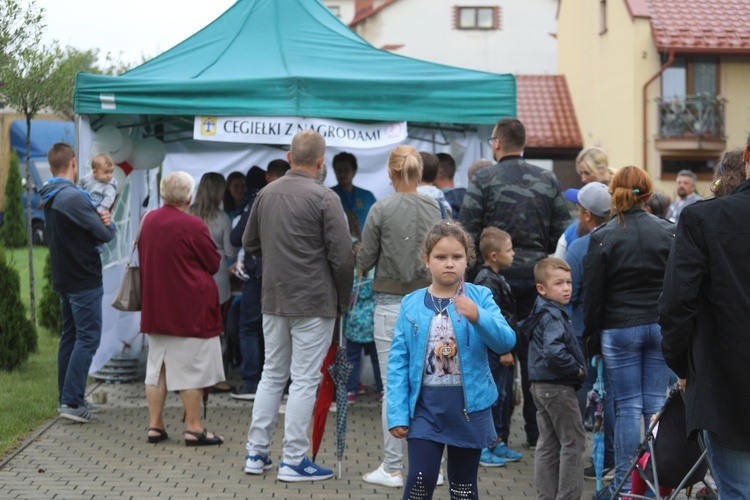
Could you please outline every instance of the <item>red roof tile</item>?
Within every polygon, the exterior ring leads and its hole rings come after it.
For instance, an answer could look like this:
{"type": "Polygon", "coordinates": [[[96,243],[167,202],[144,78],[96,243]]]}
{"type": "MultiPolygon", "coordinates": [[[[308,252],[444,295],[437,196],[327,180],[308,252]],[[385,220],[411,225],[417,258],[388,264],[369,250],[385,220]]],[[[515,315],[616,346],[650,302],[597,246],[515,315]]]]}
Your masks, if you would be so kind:
{"type": "Polygon", "coordinates": [[[517,109],[518,119],[522,121],[526,128],[526,148],[583,148],[583,142],[565,77],[561,75],[517,75],[517,109]]]}
{"type": "Polygon", "coordinates": [[[646,0],[651,13],[651,26],[654,39],[658,50],[663,52],[671,50],[678,52],[726,54],[750,54],[750,0],[646,0]]]}

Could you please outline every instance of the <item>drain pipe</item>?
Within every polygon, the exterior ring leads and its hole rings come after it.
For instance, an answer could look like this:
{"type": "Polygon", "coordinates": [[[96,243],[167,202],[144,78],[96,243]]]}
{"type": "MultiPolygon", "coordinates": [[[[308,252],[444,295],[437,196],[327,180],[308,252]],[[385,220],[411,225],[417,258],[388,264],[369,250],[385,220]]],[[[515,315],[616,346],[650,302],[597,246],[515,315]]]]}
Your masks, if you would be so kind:
{"type": "Polygon", "coordinates": [[[648,119],[647,114],[647,87],[663,73],[674,61],[674,51],[670,50],[668,54],[668,59],[665,64],[661,66],[657,73],[650,78],[643,86],[642,114],[643,126],[642,128],[643,132],[643,160],[642,164],[644,170],[648,171],[647,166],[647,145],[648,141],[647,124],[648,119]]]}

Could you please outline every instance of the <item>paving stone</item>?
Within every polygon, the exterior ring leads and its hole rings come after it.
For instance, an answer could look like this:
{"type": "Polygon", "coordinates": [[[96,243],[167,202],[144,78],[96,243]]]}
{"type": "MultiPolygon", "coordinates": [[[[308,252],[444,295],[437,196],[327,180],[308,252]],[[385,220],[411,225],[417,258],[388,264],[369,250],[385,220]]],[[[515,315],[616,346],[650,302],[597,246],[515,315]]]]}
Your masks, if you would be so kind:
{"type": "MultiPolygon", "coordinates": [[[[75,424],[59,419],[4,466],[0,471],[0,498],[165,498],[340,499],[400,499],[404,490],[374,486],[363,482],[360,476],[377,468],[382,459],[382,439],[380,421],[380,407],[373,388],[349,408],[347,443],[342,468],[342,478],[316,482],[286,483],[278,481],[276,467],[261,475],[248,475],[243,472],[247,431],[251,418],[252,402],[237,401],[224,394],[210,395],[205,426],[226,438],[221,447],[188,447],[184,445],[181,403],[178,396],[169,394],[165,410],[165,425],[171,439],[157,444],[147,444],[148,411],[142,384],[134,384],[98,384],[95,390],[107,392],[109,403],[95,424],[75,424]]],[[[519,447],[524,456],[522,460],[502,468],[479,468],[479,487],[483,498],[519,499],[536,497],[533,482],[533,451],[519,447]]],[[[330,412],[317,463],[336,471],[336,414],[330,412]]],[[[280,463],[284,416],[280,416],[270,454],[276,466],[280,463]]],[[[520,409],[512,421],[511,448],[523,442],[520,409]]],[[[436,489],[434,500],[449,500],[448,489],[446,485],[436,489]]],[[[586,481],[584,497],[590,497],[595,482],[586,481]]]]}

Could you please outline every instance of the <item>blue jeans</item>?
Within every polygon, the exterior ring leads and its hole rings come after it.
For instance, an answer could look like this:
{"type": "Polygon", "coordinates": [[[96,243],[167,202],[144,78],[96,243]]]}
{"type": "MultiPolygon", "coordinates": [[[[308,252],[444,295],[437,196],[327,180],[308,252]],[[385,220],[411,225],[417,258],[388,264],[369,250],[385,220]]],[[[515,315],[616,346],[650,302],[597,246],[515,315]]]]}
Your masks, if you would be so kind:
{"type": "Polygon", "coordinates": [[[87,378],[93,357],[100,344],[102,328],[102,307],[103,287],[60,294],[63,330],[58,353],[58,378],[59,400],[61,404],[76,407],[84,404],[85,391],[87,378]]]}
{"type": "MultiPolygon", "coordinates": [[[[651,416],[659,411],[666,399],[669,370],[664,360],[661,350],[661,332],[658,323],[630,327],[601,330],[602,353],[605,361],[606,377],[610,380],[611,392],[608,396],[614,398],[615,410],[615,485],[622,481],[634,457],[641,438],[641,425],[643,421],[647,429],[651,416]]],[[[629,489],[629,481],[625,484],[629,489]]]]}
{"type": "Polygon", "coordinates": [[[501,439],[504,434],[504,428],[508,428],[503,424],[503,418],[506,396],[506,383],[507,379],[510,375],[512,368],[502,365],[499,360],[499,355],[488,349],[488,360],[491,373],[498,390],[498,398],[491,407],[491,411],[494,427],[497,434],[501,439]]]}
{"type": "Polygon", "coordinates": [[[718,489],[720,500],[735,500],[746,499],[750,490],[750,452],[731,449],[722,446],[719,442],[716,434],[709,431],[704,431],[705,442],[714,479],[718,489]]]}
{"type": "Polygon", "coordinates": [[[263,319],[261,305],[261,280],[253,277],[243,284],[242,295],[242,301],[240,310],[239,337],[239,346],[241,354],[240,375],[242,380],[242,384],[245,389],[256,389],[260,381],[264,362],[263,319]]]}
{"type": "Polygon", "coordinates": [[[355,342],[347,339],[346,344],[347,357],[353,368],[351,373],[347,382],[347,392],[357,392],[360,380],[362,353],[363,349],[369,349],[369,353],[373,369],[373,372],[378,393],[383,392],[383,387],[378,359],[377,352],[374,342],[364,343],[355,342]]]}

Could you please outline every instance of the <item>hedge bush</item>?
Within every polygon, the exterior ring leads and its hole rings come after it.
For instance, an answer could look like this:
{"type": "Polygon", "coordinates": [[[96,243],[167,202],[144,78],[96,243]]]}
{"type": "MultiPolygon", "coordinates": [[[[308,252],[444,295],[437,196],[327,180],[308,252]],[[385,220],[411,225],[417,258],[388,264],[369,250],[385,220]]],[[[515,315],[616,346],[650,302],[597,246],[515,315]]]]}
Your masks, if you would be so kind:
{"type": "Polygon", "coordinates": [[[59,294],[52,288],[51,281],[51,263],[49,253],[46,257],[44,272],[44,282],[41,300],[40,299],[39,310],[40,315],[39,320],[40,324],[56,335],[61,335],[62,329],[61,307],[59,294]]]}
{"type": "Polygon", "coordinates": [[[19,167],[19,160],[17,155],[14,151],[10,158],[8,174],[5,190],[5,198],[4,221],[2,227],[0,227],[0,242],[6,248],[21,248],[27,245],[27,234],[23,212],[22,195],[23,189],[19,167]]]}
{"type": "Polygon", "coordinates": [[[8,262],[3,251],[0,250],[0,288],[3,292],[0,301],[0,370],[11,371],[26,361],[31,353],[37,351],[37,332],[31,322],[26,316],[26,312],[21,300],[20,279],[18,273],[8,262]]]}

